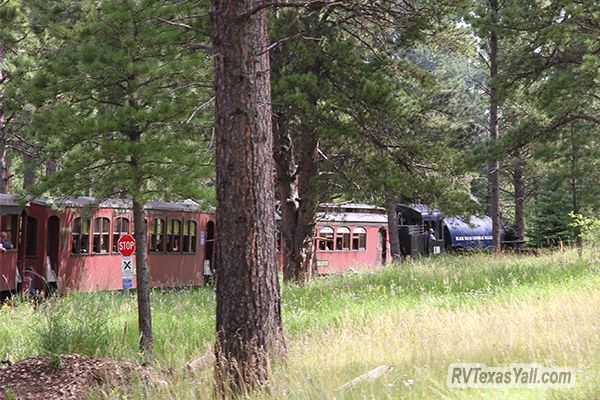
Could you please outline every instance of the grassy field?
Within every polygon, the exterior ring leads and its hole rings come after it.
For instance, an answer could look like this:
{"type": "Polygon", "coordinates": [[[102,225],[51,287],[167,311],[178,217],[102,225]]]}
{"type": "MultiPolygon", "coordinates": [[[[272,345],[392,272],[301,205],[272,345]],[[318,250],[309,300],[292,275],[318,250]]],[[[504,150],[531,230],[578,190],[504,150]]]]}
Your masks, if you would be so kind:
{"type": "MultiPolygon", "coordinates": [[[[355,398],[424,399],[439,398],[462,399],[600,399],[600,265],[589,258],[578,259],[574,253],[560,253],[538,256],[498,256],[486,255],[456,256],[390,266],[377,272],[354,274],[317,279],[307,287],[283,287],[284,328],[288,342],[289,358],[287,365],[274,365],[271,390],[256,394],[256,398],[355,398]],[[448,365],[454,362],[478,362],[493,366],[505,366],[517,362],[577,368],[577,385],[574,389],[546,390],[447,389],[445,381],[448,365]],[[382,364],[393,366],[392,371],[373,382],[362,384],[344,392],[337,388],[353,378],[382,364]]],[[[46,353],[76,353],[138,362],[135,297],[120,293],[74,294],[36,306],[24,301],[0,308],[0,357],[13,360],[46,353]]],[[[183,291],[155,292],[152,297],[157,369],[173,371],[167,386],[155,388],[149,396],[140,385],[126,390],[106,388],[89,393],[91,398],[207,398],[211,396],[211,371],[192,377],[183,375],[181,366],[206,352],[214,338],[214,295],[208,288],[183,291]]]]}

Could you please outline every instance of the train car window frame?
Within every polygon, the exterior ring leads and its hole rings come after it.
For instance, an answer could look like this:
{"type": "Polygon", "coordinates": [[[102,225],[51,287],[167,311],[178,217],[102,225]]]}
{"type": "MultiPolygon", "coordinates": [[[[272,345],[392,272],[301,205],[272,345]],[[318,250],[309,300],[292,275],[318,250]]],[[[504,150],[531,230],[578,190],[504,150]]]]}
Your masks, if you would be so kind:
{"type": "Polygon", "coordinates": [[[113,238],[112,253],[118,254],[117,244],[118,240],[122,235],[126,234],[130,234],[130,222],[129,218],[125,217],[118,217],[113,219],[113,227],[112,232],[113,238]],[[122,226],[125,225],[125,228],[122,226]]]}
{"type": "Polygon", "coordinates": [[[151,223],[150,236],[150,241],[149,252],[154,253],[164,253],[165,247],[165,220],[162,218],[153,218],[151,223]]]}
{"type": "Polygon", "coordinates": [[[88,250],[90,238],[90,220],[79,217],[74,218],[72,224],[71,239],[71,255],[82,256],[90,255],[88,250]]]}
{"type": "Polygon", "coordinates": [[[352,250],[359,251],[366,251],[367,247],[367,232],[365,228],[361,227],[355,227],[352,232],[352,250]]]}
{"type": "Polygon", "coordinates": [[[182,252],[185,253],[196,253],[197,223],[193,220],[188,220],[184,222],[183,229],[182,252]]]}
{"type": "Polygon", "coordinates": [[[2,216],[1,231],[6,232],[8,241],[12,246],[11,250],[16,250],[18,242],[18,229],[20,220],[20,216],[15,214],[6,214],[2,216]]]}
{"type": "Polygon", "coordinates": [[[181,253],[182,235],[182,224],[181,220],[173,218],[169,220],[167,227],[167,253],[181,253]]]}
{"type": "Polygon", "coordinates": [[[111,229],[110,222],[110,218],[102,216],[94,218],[92,237],[93,237],[92,244],[92,254],[98,255],[101,254],[110,254],[110,235],[111,229]]]}
{"type": "Polygon", "coordinates": [[[334,251],[334,241],[335,233],[333,228],[328,226],[323,226],[319,231],[317,242],[317,249],[320,251],[334,251]]]}
{"type": "Polygon", "coordinates": [[[279,228],[277,228],[276,231],[276,250],[277,252],[281,252],[282,246],[282,234],[279,228]]]}
{"type": "Polygon", "coordinates": [[[335,249],[337,251],[351,251],[351,232],[348,227],[342,226],[343,227],[338,227],[336,232],[335,249]]]}

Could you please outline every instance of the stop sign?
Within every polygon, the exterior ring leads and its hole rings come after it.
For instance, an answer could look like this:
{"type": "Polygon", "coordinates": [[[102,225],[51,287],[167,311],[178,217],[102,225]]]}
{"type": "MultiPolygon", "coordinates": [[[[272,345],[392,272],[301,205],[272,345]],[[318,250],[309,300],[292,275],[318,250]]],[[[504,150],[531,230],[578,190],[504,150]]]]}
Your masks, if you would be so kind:
{"type": "Polygon", "coordinates": [[[124,257],[130,257],[134,253],[135,249],[135,240],[130,234],[125,234],[120,237],[117,243],[117,248],[119,253],[124,257]]]}

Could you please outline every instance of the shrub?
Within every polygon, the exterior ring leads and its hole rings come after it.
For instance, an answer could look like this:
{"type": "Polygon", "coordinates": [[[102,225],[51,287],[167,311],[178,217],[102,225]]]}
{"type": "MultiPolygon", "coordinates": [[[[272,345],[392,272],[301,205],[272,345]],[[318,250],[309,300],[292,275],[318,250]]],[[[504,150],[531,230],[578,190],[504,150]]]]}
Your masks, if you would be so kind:
{"type": "Polygon", "coordinates": [[[105,312],[97,308],[93,297],[88,297],[85,301],[70,302],[60,299],[55,299],[46,306],[42,322],[35,328],[41,352],[48,354],[74,353],[95,356],[105,352],[109,349],[111,341],[111,335],[108,316],[105,312]]]}

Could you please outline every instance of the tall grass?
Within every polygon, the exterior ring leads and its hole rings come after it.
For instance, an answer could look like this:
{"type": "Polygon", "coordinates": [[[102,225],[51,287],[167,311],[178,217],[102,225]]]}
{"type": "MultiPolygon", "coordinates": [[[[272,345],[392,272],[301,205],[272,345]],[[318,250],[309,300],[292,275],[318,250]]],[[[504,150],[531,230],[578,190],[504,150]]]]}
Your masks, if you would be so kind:
{"type": "MultiPolygon", "coordinates": [[[[256,394],[259,398],[600,398],[600,348],[600,274],[591,259],[580,259],[569,252],[536,257],[477,255],[428,259],[387,267],[378,271],[321,278],[304,287],[286,284],[283,288],[283,317],[290,355],[286,366],[275,365],[271,390],[256,394]],[[460,361],[505,365],[515,362],[537,362],[545,365],[572,366],[581,370],[576,389],[568,391],[534,391],[449,390],[445,386],[445,374],[449,363],[460,361]],[[391,365],[394,370],[378,380],[342,393],[337,389],[341,384],[381,364],[391,365]]],[[[74,352],[139,362],[135,296],[121,293],[75,293],[37,307],[25,301],[0,308],[0,355],[13,360],[46,352],[74,352]]],[[[185,362],[204,353],[214,340],[214,294],[210,288],[178,291],[156,291],[152,295],[156,367],[174,371],[169,385],[156,389],[155,398],[204,398],[212,396],[210,371],[190,378],[179,371],[185,362]]],[[[117,398],[126,396],[117,389],[104,388],[106,396],[99,392],[90,393],[95,398],[117,398]]],[[[127,392],[127,398],[145,398],[141,386],[127,392]]]]}

